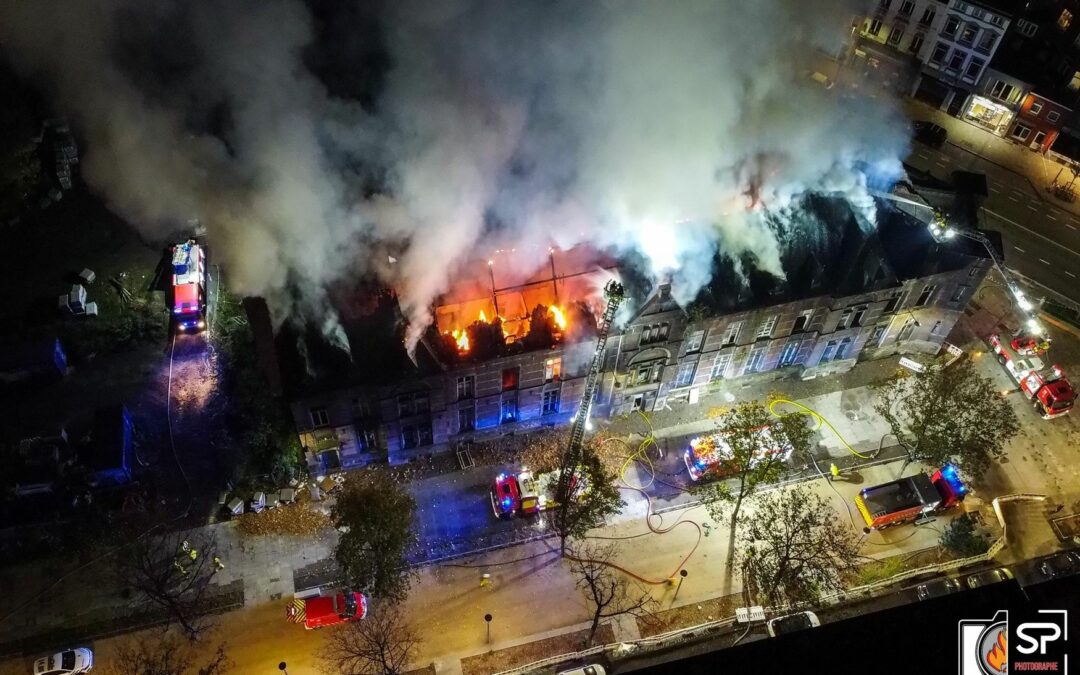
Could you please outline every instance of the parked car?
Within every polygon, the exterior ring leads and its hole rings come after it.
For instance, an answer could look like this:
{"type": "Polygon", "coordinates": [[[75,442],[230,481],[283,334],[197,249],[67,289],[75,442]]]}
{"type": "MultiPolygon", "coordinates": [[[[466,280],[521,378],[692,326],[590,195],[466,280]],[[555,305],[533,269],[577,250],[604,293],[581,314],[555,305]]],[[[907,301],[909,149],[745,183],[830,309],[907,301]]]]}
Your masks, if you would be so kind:
{"type": "Polygon", "coordinates": [[[946,141],[947,137],[947,130],[937,124],[927,121],[915,121],[913,124],[913,129],[915,140],[933,148],[937,149],[942,147],[946,141]]]}
{"type": "Polygon", "coordinates": [[[996,568],[998,569],[988,570],[971,575],[966,578],[966,583],[969,588],[973,589],[1014,578],[1013,572],[1006,568],[996,568]]]}
{"type": "Polygon", "coordinates": [[[600,664],[591,664],[578,668],[559,672],[559,675],[606,675],[606,670],[600,664]]]}
{"type": "Polygon", "coordinates": [[[89,672],[93,667],[93,653],[89,648],[80,647],[63,651],[50,656],[42,657],[35,661],[33,671],[34,675],[69,675],[89,672]]]}
{"type": "Polygon", "coordinates": [[[1048,578],[1054,578],[1060,576],[1067,576],[1075,573],[1080,572],[1080,552],[1074,551],[1067,551],[1042,560],[1037,567],[1044,577],[1048,578]]]}
{"type": "Polygon", "coordinates": [[[767,622],[767,632],[772,637],[787,634],[814,627],[820,626],[820,620],[812,611],[805,611],[799,613],[782,617],[773,618],[767,622]]]}
{"type": "Polygon", "coordinates": [[[959,580],[954,578],[948,578],[944,579],[936,579],[920,585],[916,589],[919,600],[926,600],[932,598],[941,597],[961,590],[961,584],[959,580]]]}

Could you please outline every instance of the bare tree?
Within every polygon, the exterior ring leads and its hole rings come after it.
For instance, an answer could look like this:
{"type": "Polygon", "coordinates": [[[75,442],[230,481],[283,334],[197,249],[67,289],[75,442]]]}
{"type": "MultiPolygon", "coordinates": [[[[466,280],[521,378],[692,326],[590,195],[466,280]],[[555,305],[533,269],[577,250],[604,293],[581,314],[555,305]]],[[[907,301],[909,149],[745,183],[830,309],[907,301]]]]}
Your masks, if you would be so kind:
{"type": "Polygon", "coordinates": [[[175,621],[194,641],[209,622],[200,617],[204,597],[216,572],[216,567],[212,562],[217,553],[214,538],[200,530],[135,538],[119,552],[118,574],[121,583],[134,592],[147,604],[165,611],[170,623],[175,621]]]}
{"type": "Polygon", "coordinates": [[[328,634],[326,643],[320,654],[325,672],[343,675],[399,675],[405,672],[409,664],[415,657],[421,640],[413,627],[398,608],[389,608],[373,614],[363,621],[351,622],[328,634]]]}
{"type": "Polygon", "coordinates": [[[201,659],[196,658],[196,651],[191,642],[172,632],[167,631],[148,638],[132,639],[125,642],[119,647],[115,658],[109,660],[104,669],[105,675],[222,675],[228,672],[232,665],[227,658],[224,644],[220,644],[212,651],[198,650],[205,656],[201,659]]]}
{"type": "Polygon", "coordinates": [[[853,528],[839,520],[835,511],[826,500],[803,486],[766,494],[755,500],[754,510],[740,532],[740,570],[745,584],[755,594],[765,596],[773,606],[802,601],[814,601],[824,591],[840,588],[844,572],[853,568],[859,560],[859,539],[853,528]]]}
{"type": "Polygon", "coordinates": [[[656,601],[644,587],[629,581],[625,574],[614,569],[611,564],[616,552],[616,545],[609,543],[579,542],[567,558],[578,587],[584,595],[592,610],[591,624],[587,643],[591,644],[601,620],[627,614],[640,617],[649,617],[656,601]]]}

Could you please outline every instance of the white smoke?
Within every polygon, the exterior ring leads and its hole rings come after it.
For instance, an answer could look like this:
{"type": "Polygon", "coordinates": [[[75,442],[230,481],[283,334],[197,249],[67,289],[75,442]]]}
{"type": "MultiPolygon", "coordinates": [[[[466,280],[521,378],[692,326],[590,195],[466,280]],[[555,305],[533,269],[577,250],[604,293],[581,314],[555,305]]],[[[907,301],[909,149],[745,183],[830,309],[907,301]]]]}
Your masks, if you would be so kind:
{"type": "MultiPolygon", "coordinates": [[[[313,322],[338,341],[344,338],[327,297],[327,288],[350,277],[375,274],[395,287],[409,323],[411,345],[430,321],[431,302],[447,289],[459,267],[501,247],[565,247],[584,242],[616,252],[637,251],[657,278],[673,276],[678,297],[686,300],[710,279],[714,251],[751,256],[759,268],[779,275],[783,242],[764,216],[781,217],[809,190],[845,196],[868,228],[874,216],[866,175],[897,175],[906,129],[889,103],[826,89],[808,77],[823,51],[838,53],[863,3],[826,0],[554,2],[402,1],[373,10],[390,67],[370,106],[332,96],[305,63],[304,50],[320,50],[314,17],[300,0],[213,3],[173,0],[84,0],[68,3],[6,3],[0,11],[3,51],[27,76],[47,81],[61,111],[73,116],[87,139],[84,177],[111,205],[154,239],[193,216],[207,224],[212,245],[238,292],[267,296],[278,317],[292,315],[313,322]]],[[[338,62],[341,72],[358,65],[338,62]]]]}

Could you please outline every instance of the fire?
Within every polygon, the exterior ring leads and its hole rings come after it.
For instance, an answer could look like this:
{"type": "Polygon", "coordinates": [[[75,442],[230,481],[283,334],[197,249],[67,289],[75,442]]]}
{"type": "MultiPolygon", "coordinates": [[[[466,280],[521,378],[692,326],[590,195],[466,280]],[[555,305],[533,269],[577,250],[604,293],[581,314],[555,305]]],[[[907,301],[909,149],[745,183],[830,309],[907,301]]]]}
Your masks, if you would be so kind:
{"type": "Polygon", "coordinates": [[[457,329],[453,329],[452,334],[459,350],[466,353],[470,347],[468,335],[465,330],[457,329]]]}
{"type": "Polygon", "coordinates": [[[1004,629],[998,633],[997,639],[992,648],[985,656],[986,663],[992,669],[998,672],[1005,672],[1007,668],[1007,640],[1004,629]]]}
{"type": "Polygon", "coordinates": [[[489,323],[483,310],[480,310],[479,317],[478,321],[485,323],[489,323]]]}
{"type": "Polygon", "coordinates": [[[559,329],[565,331],[567,324],[567,320],[562,310],[556,306],[553,305],[549,307],[549,313],[553,318],[556,325],[559,329]]]}

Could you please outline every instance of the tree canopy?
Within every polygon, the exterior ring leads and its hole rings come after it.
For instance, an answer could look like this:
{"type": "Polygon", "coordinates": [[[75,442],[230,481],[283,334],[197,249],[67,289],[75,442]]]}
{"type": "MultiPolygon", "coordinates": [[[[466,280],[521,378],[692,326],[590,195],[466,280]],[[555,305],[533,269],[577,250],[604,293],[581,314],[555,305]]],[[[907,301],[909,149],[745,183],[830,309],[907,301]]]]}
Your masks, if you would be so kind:
{"type": "Polygon", "coordinates": [[[596,453],[589,446],[582,449],[580,460],[576,467],[562,467],[561,471],[573,471],[574,477],[570,484],[570,498],[563,500],[551,513],[551,521],[560,538],[561,551],[566,554],[567,542],[571,539],[584,537],[589,530],[601,526],[611,517],[619,513],[624,504],[614,477],[605,467],[596,453]]]}
{"type": "Polygon", "coordinates": [[[1006,443],[1019,432],[1019,423],[1012,408],[989,379],[978,374],[971,359],[961,359],[950,366],[938,362],[919,373],[896,377],[879,386],[875,409],[889,424],[893,433],[908,450],[912,459],[924,461],[935,466],[954,461],[968,476],[980,477],[990,466],[993,461],[1003,456],[1006,443]]]}
{"type": "Polygon", "coordinates": [[[406,596],[411,580],[406,554],[417,537],[413,530],[416,508],[415,500],[402,489],[401,485],[374,471],[366,471],[349,475],[330,513],[335,525],[341,532],[335,556],[344,573],[349,586],[372,597],[400,601],[406,596]]]}

